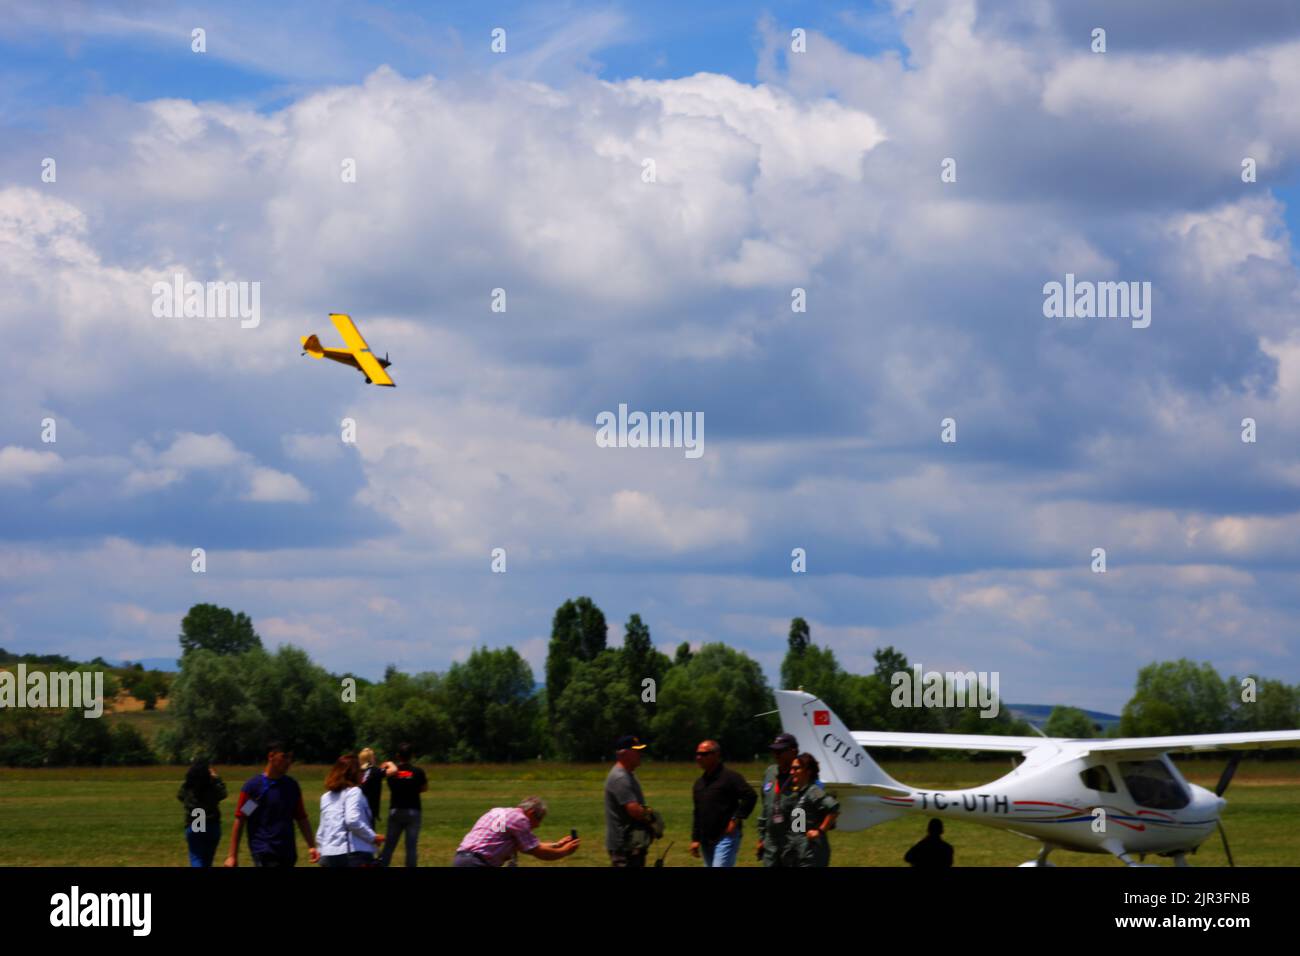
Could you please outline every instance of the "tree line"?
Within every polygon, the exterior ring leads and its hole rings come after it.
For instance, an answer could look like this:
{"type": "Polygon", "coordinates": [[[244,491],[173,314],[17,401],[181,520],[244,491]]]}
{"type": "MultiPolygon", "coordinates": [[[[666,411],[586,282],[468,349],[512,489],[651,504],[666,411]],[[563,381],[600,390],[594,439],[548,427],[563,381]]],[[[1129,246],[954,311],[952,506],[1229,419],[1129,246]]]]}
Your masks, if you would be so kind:
{"type": "MultiPolygon", "coordinates": [[[[179,672],[167,682],[135,667],[118,672],[148,693],[168,695],[171,720],[150,747],[133,728],[68,714],[57,717],[0,710],[0,764],[184,762],[199,754],[220,762],[257,761],[268,738],[285,739],[301,760],[326,761],[364,744],[387,754],[410,741],[424,760],[436,762],[503,762],[539,758],[587,761],[609,758],[615,737],[629,731],[649,738],[659,759],[688,759],[699,739],[716,738],[736,760],[759,755],[778,729],[772,689],[755,659],[722,643],[681,644],[671,657],[655,649],[649,628],[637,613],[625,622],[622,646],[607,644],[608,621],[590,597],[566,600],[554,613],[542,685],[515,648],[480,648],[442,672],[403,673],[390,664],[380,681],[326,671],[293,645],[265,650],[249,616],[209,604],[194,605],[181,622],[179,672]]],[[[1256,678],[1221,677],[1211,665],[1181,660],[1151,663],[1140,670],[1135,692],[1111,734],[1134,736],[1293,728],[1300,725],[1300,686],[1256,678]]],[[[793,618],[780,674],[782,686],[815,692],[852,728],[943,733],[1031,735],[1032,729],[1004,708],[987,718],[973,697],[966,706],[910,708],[892,705],[893,676],[911,668],[905,654],[890,646],[875,650],[873,672],[858,675],[843,668],[830,648],[814,645],[807,621],[793,618]]],[[[1057,707],[1043,728],[1049,736],[1090,737],[1101,731],[1077,708],[1057,707]]]]}

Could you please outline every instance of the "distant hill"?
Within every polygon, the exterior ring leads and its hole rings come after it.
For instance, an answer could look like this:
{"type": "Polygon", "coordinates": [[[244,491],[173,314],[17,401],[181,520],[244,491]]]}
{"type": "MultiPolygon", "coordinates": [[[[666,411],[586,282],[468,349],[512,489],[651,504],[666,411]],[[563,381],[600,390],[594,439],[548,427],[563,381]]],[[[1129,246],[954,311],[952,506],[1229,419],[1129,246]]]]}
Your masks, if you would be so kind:
{"type": "MultiPolygon", "coordinates": [[[[133,664],[138,663],[142,665],[145,670],[156,670],[166,672],[177,672],[179,668],[178,660],[173,657],[153,657],[130,662],[133,664]]],[[[110,662],[110,666],[125,666],[125,662],[110,662]]]]}
{"type": "MultiPolygon", "coordinates": [[[[23,662],[33,665],[39,665],[55,669],[59,667],[75,667],[85,662],[78,661],[59,654],[21,654],[0,648],[0,664],[9,664],[23,662]]],[[[133,665],[138,662],[146,670],[155,670],[173,673],[179,671],[179,663],[176,658],[166,657],[155,657],[129,662],[133,665]]],[[[117,661],[105,660],[104,664],[109,668],[121,669],[127,666],[127,661],[117,661]]]]}
{"type": "MultiPolygon", "coordinates": [[[[1056,705],[1020,704],[1005,704],[1004,707],[1009,710],[1014,717],[1025,720],[1040,727],[1046,722],[1056,705]]],[[[1121,716],[1080,708],[1093,722],[1101,727],[1103,733],[1120,721],[1121,716]]]]}

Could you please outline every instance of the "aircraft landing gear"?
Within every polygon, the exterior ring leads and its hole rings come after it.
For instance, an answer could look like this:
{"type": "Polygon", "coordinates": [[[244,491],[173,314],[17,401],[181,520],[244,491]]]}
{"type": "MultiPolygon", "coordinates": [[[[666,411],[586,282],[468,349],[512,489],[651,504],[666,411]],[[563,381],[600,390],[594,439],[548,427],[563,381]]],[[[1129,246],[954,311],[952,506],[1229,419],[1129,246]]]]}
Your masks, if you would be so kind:
{"type": "Polygon", "coordinates": [[[1047,860],[1048,855],[1054,848],[1045,843],[1036,858],[1021,864],[1018,866],[1025,867],[1055,867],[1055,865],[1047,860]]]}

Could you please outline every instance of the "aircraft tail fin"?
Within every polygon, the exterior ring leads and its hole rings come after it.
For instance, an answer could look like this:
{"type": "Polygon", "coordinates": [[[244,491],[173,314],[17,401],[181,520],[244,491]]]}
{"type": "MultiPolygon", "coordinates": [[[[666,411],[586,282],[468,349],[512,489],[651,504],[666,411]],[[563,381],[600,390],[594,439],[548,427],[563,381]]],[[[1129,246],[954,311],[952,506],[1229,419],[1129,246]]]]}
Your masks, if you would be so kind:
{"type": "Polygon", "coordinates": [[[319,359],[324,357],[324,352],[322,347],[316,334],[311,334],[313,335],[302,337],[301,341],[304,353],[319,359]]]}
{"type": "Polygon", "coordinates": [[[911,789],[900,783],[885,772],[855,740],[851,732],[825,702],[811,694],[800,691],[779,690],[775,692],[783,731],[794,735],[799,742],[800,750],[811,754],[818,760],[820,780],[826,784],[838,784],[856,787],[873,787],[909,794],[911,789]]]}

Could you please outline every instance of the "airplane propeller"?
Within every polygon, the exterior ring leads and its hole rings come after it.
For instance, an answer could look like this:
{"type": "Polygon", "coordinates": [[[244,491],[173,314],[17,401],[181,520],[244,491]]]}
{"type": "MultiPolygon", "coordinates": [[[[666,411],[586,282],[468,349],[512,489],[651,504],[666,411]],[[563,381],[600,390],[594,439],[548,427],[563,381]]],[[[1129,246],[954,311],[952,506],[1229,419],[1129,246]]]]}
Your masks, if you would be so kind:
{"type": "Polygon", "coordinates": [[[1226,835],[1226,833],[1220,820],[1217,827],[1223,843],[1225,852],[1230,867],[1235,867],[1235,863],[1231,854],[1226,835]]]}
{"type": "Polygon", "coordinates": [[[1242,756],[1241,751],[1235,751],[1230,754],[1230,758],[1223,771],[1214,791],[1216,796],[1221,797],[1228,787],[1234,775],[1241,760],[1242,756]]]}
{"type": "MultiPolygon", "coordinates": [[[[1233,751],[1214,790],[1216,796],[1221,798],[1231,782],[1243,755],[1240,751],[1233,751]]],[[[1235,866],[1224,828],[1220,819],[1216,825],[1222,840],[1229,866],[1235,866]]]]}

